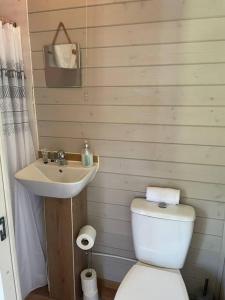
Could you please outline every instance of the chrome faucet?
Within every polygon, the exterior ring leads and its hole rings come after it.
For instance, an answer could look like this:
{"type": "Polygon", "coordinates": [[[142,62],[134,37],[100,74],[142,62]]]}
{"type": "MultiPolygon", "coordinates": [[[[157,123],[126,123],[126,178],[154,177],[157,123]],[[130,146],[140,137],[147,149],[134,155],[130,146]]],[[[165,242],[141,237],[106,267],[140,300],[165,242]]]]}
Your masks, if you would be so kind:
{"type": "Polygon", "coordinates": [[[56,162],[60,165],[63,166],[61,165],[66,165],[67,163],[66,159],[65,158],[65,152],[63,150],[59,150],[57,153],[57,158],[56,162]]]}

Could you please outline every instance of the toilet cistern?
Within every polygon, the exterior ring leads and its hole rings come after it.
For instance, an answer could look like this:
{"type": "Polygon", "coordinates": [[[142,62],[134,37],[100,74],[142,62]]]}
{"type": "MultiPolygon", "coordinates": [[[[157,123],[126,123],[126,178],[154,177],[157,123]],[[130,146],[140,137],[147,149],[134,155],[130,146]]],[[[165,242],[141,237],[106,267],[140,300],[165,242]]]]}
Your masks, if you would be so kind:
{"type": "Polygon", "coordinates": [[[174,204],[160,205],[157,203],[148,201],[142,198],[135,198],[131,204],[131,210],[132,232],[135,254],[138,261],[129,271],[123,280],[116,294],[115,300],[134,300],[138,299],[143,300],[149,299],[156,300],[175,300],[173,299],[185,300],[189,299],[184,282],[179,270],[183,267],[190,244],[192,235],[195,218],[195,212],[192,206],[179,204],[175,205],[174,204]]]}

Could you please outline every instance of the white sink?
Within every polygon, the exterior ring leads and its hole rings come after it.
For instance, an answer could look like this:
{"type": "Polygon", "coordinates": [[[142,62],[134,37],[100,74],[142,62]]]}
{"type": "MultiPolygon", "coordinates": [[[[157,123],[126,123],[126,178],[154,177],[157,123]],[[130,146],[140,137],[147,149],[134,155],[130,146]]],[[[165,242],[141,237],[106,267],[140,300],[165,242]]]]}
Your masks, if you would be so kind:
{"type": "Polygon", "coordinates": [[[75,196],[80,193],[87,184],[93,180],[97,172],[99,165],[98,163],[94,163],[93,167],[86,168],[82,166],[81,162],[77,161],[67,161],[67,165],[61,166],[53,162],[49,162],[47,165],[43,163],[42,158],[34,162],[26,167],[15,174],[15,178],[18,180],[27,188],[32,192],[37,195],[48,197],[65,198],[70,198],[75,196]]]}

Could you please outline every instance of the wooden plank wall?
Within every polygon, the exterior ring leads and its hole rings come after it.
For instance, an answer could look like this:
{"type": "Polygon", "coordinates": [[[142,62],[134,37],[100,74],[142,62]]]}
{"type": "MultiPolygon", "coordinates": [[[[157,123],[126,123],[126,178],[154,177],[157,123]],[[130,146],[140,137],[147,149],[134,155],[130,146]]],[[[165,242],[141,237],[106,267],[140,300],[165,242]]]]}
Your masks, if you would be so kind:
{"type": "MultiPolygon", "coordinates": [[[[143,196],[147,185],[168,186],[182,189],[182,202],[195,206],[197,218],[191,247],[183,275],[190,294],[194,294],[203,284],[205,278],[209,277],[211,289],[216,289],[216,281],[221,276],[223,261],[223,240],[225,209],[225,101],[225,6],[223,0],[208,0],[86,0],[74,0],[63,1],[57,0],[43,1],[29,0],[29,14],[35,86],[35,90],[40,146],[55,149],[61,148],[71,152],[79,152],[84,138],[88,138],[95,153],[101,156],[99,172],[88,190],[88,206],[89,222],[97,228],[98,234],[95,250],[106,253],[129,258],[134,257],[131,235],[129,205],[134,196],[143,196]],[[48,89],[45,84],[42,49],[44,45],[50,44],[59,21],[63,21],[73,40],[81,43],[83,67],[83,88],[48,89]]],[[[97,256],[95,262],[101,276],[111,280],[120,281],[132,262],[112,258],[97,256]]],[[[60,35],[59,42],[65,42],[64,36],[60,35]]]]}

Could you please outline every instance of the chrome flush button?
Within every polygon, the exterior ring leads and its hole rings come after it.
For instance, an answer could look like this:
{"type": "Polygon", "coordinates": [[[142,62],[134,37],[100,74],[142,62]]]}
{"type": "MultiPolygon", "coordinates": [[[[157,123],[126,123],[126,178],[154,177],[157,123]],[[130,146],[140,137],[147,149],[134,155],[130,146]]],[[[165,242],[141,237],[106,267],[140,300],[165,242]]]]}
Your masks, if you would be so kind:
{"type": "Polygon", "coordinates": [[[160,202],[158,205],[159,208],[167,208],[167,203],[163,202],[160,202]]]}

